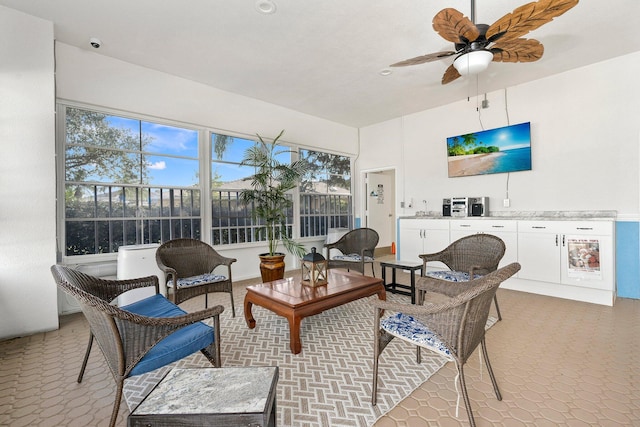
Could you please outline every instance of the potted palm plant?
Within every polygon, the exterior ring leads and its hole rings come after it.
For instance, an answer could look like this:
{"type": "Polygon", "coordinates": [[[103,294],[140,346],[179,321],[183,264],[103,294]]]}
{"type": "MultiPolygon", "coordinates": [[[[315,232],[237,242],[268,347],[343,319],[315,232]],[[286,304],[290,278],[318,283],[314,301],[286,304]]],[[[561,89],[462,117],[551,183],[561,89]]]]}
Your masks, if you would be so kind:
{"type": "Polygon", "coordinates": [[[261,262],[260,267],[262,279],[265,282],[281,279],[284,275],[284,253],[278,252],[279,242],[290,253],[301,258],[305,256],[305,248],[299,243],[293,240],[289,234],[286,226],[287,214],[294,204],[287,193],[296,187],[306,171],[306,163],[299,160],[292,162],[282,162],[277,158],[281,154],[290,151],[278,147],[277,142],[284,133],[284,129],[272,142],[268,143],[258,134],[258,143],[245,151],[241,165],[255,167],[255,174],[245,179],[251,180],[251,188],[244,190],[240,193],[240,201],[251,208],[254,218],[259,220],[261,224],[259,231],[266,233],[266,239],[268,243],[268,252],[260,255],[261,262]]]}

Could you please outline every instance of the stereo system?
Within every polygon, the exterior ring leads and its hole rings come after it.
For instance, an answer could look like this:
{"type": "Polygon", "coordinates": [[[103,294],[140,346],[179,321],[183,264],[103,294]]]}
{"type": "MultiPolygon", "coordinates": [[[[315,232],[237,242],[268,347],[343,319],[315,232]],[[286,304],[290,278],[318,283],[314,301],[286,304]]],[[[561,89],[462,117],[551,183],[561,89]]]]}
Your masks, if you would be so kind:
{"type": "Polygon", "coordinates": [[[442,212],[442,216],[453,217],[471,217],[469,216],[482,217],[489,216],[489,197],[453,197],[443,199],[442,212]]]}

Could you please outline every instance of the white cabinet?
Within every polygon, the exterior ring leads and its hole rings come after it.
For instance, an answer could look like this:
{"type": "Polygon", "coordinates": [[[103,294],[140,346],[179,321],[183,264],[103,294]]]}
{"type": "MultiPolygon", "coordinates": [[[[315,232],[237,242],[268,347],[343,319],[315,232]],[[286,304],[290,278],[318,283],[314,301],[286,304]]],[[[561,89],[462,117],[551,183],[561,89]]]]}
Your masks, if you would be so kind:
{"type": "Polygon", "coordinates": [[[560,237],[563,227],[561,222],[551,221],[518,221],[518,260],[521,265],[521,269],[518,275],[519,278],[546,282],[560,282],[560,237]]]}
{"type": "Polygon", "coordinates": [[[615,276],[613,258],[614,251],[613,246],[613,222],[570,222],[561,238],[561,283],[584,287],[608,290],[614,290],[615,276]]]}
{"type": "Polygon", "coordinates": [[[517,221],[509,220],[477,219],[461,219],[459,220],[451,221],[450,228],[450,237],[452,242],[462,237],[473,234],[480,233],[492,234],[502,239],[505,244],[506,249],[505,253],[498,267],[502,267],[518,260],[518,246],[517,221]]]}
{"type": "MultiPolygon", "coordinates": [[[[501,287],[510,289],[600,304],[613,305],[616,291],[615,280],[615,221],[611,220],[525,220],[502,218],[411,219],[399,220],[399,257],[404,260],[418,260],[420,254],[438,252],[459,238],[476,233],[486,233],[495,235],[505,241],[506,251],[500,267],[516,261],[522,265],[517,276],[505,281],[501,287]]],[[[444,265],[434,264],[433,268],[443,268],[444,265]]]]}
{"type": "Polygon", "coordinates": [[[449,231],[449,220],[431,219],[401,219],[399,222],[400,237],[399,242],[399,258],[403,260],[419,260],[419,254],[438,252],[446,248],[450,244],[449,231]]]}
{"type": "Polygon", "coordinates": [[[518,257],[521,267],[518,278],[536,282],[525,283],[523,290],[602,304],[612,305],[615,299],[614,234],[614,221],[518,221],[518,257]]]}

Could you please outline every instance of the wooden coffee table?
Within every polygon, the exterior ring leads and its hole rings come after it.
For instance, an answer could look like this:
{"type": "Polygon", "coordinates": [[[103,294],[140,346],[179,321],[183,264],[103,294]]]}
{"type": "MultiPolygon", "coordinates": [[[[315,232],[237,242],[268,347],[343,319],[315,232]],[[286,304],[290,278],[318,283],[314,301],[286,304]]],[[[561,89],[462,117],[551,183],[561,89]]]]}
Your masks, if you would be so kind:
{"type": "Polygon", "coordinates": [[[252,314],[252,305],[256,304],[288,319],[290,330],[290,348],[293,355],[301,352],[300,325],[302,318],[311,316],[358,299],[376,294],[380,300],[386,300],[386,291],[381,279],[334,269],[330,269],[327,274],[328,284],[314,287],[301,284],[301,277],[288,278],[247,287],[247,291],[244,301],[244,309],[245,319],[249,328],[255,328],[256,322],[252,314]]]}

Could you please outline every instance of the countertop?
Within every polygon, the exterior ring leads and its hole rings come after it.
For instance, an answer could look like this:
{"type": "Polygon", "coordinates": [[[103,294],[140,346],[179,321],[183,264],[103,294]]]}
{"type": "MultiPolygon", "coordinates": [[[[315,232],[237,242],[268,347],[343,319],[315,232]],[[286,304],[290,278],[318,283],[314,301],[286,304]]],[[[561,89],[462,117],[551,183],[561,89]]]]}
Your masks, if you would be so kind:
{"type": "Polygon", "coordinates": [[[401,219],[438,219],[461,220],[489,220],[493,219],[526,220],[565,220],[614,221],[618,213],[612,209],[606,211],[496,211],[490,212],[490,216],[480,217],[464,217],[442,216],[441,212],[431,211],[423,215],[403,216],[398,217],[401,219]]]}

